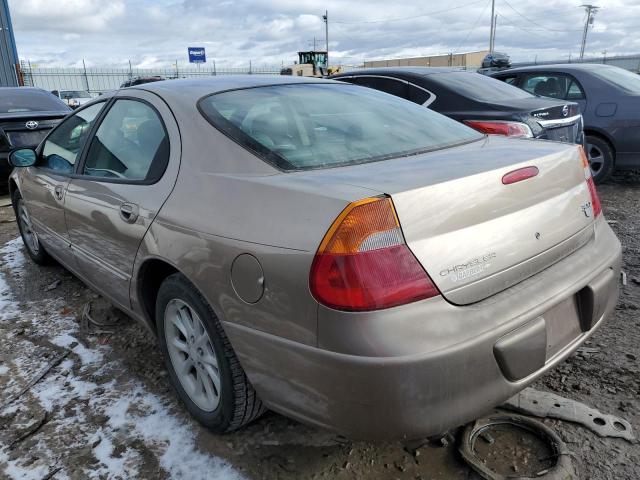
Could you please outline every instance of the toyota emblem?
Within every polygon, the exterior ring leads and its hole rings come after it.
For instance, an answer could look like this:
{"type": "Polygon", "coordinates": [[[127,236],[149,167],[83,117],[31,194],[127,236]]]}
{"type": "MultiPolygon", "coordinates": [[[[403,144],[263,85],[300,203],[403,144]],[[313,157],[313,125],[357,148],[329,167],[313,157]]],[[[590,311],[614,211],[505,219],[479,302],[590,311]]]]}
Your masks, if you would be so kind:
{"type": "Polygon", "coordinates": [[[569,107],[568,105],[564,105],[562,109],[562,113],[565,118],[568,115],[569,111],[569,107]]]}
{"type": "Polygon", "coordinates": [[[27,121],[25,125],[27,129],[33,130],[37,128],[38,126],[38,122],[36,121],[27,121]]]}

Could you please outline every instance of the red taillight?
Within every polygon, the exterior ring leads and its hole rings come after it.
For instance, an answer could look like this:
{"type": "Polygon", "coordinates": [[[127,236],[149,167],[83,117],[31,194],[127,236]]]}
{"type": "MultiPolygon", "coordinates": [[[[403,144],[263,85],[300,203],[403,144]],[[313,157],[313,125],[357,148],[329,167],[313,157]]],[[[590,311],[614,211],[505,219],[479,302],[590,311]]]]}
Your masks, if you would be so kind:
{"type": "Polygon", "coordinates": [[[321,303],[332,308],[349,311],[364,311],[388,308],[435,296],[440,293],[405,243],[391,199],[386,197],[367,199],[350,204],[335,221],[325,236],[313,261],[310,276],[310,289],[315,298],[321,303]]]}
{"type": "Polygon", "coordinates": [[[463,123],[483,133],[500,135],[512,137],[533,137],[533,134],[529,126],[524,123],[518,122],[496,121],[465,120],[463,123]]]}
{"type": "Polygon", "coordinates": [[[578,147],[580,154],[584,171],[585,180],[587,184],[590,194],[593,213],[594,218],[598,216],[602,211],[601,207],[601,203],[598,195],[596,189],[591,170],[588,159],[583,147],[581,146],[578,147]]]}

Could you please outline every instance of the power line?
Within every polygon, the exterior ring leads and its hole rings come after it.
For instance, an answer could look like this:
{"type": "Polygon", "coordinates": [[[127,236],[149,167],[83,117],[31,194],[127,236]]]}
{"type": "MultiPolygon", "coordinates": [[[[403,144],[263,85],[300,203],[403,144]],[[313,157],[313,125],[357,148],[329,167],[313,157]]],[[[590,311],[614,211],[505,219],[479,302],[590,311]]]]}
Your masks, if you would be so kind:
{"type": "Polygon", "coordinates": [[[485,4],[485,5],[472,27],[467,33],[465,37],[460,43],[454,52],[458,52],[461,47],[467,40],[471,34],[475,29],[478,25],[487,8],[492,1],[493,0],[488,0],[485,4]]]}
{"type": "Polygon", "coordinates": [[[539,27],[544,30],[552,32],[561,32],[563,33],[579,31],[575,29],[573,30],[568,30],[556,29],[548,28],[527,17],[513,7],[507,0],[503,0],[506,5],[517,14],[525,20],[530,23],[539,27]]]}
{"type": "Polygon", "coordinates": [[[503,19],[503,23],[510,27],[516,28],[525,32],[538,36],[542,38],[547,38],[549,37],[538,32],[541,30],[539,30],[523,27],[513,22],[510,18],[505,16],[504,14],[497,10],[497,15],[503,19]]]}
{"type": "Polygon", "coordinates": [[[424,17],[431,16],[467,7],[473,5],[478,4],[483,2],[485,0],[477,0],[472,2],[468,3],[442,10],[438,11],[415,15],[405,17],[401,17],[389,19],[383,19],[364,21],[351,22],[341,21],[333,21],[333,23],[345,24],[346,25],[364,24],[383,23],[408,20],[424,17]]]}

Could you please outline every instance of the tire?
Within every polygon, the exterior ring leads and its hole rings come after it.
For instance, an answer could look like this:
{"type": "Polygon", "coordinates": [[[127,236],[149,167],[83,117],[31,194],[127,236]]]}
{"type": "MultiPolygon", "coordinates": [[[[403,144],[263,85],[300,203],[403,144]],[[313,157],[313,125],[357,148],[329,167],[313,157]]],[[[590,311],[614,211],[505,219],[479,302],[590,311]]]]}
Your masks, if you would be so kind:
{"type": "Polygon", "coordinates": [[[599,137],[591,135],[586,135],[586,149],[591,167],[593,177],[596,185],[605,181],[612,175],[614,168],[614,156],[612,148],[607,141],[599,137]]]}
{"type": "Polygon", "coordinates": [[[260,416],[266,410],[245,374],[217,317],[202,295],[182,274],[177,273],[170,276],[161,284],[156,301],[156,323],[159,342],[172,385],[188,410],[201,424],[217,433],[229,432],[240,428],[260,416]],[[214,379],[215,373],[219,374],[217,385],[214,379]]]}
{"type": "Polygon", "coordinates": [[[32,230],[30,217],[20,193],[16,190],[13,195],[12,202],[16,216],[16,219],[23,243],[29,256],[36,264],[43,265],[52,263],[52,259],[41,244],[36,232],[32,230]]]}

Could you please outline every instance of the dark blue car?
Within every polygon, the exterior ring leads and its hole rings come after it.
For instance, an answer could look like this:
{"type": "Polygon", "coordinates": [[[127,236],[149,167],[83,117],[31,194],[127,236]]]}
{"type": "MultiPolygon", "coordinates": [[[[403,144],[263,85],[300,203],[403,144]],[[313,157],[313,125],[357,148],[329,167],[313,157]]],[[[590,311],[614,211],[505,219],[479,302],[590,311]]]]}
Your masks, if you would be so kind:
{"type": "Polygon", "coordinates": [[[560,65],[541,65],[508,69],[496,72],[492,76],[536,95],[573,101],[579,104],[583,117],[587,148],[595,181],[602,182],[616,169],[640,169],[640,75],[612,66],[596,64],[562,64],[560,65]]]}

